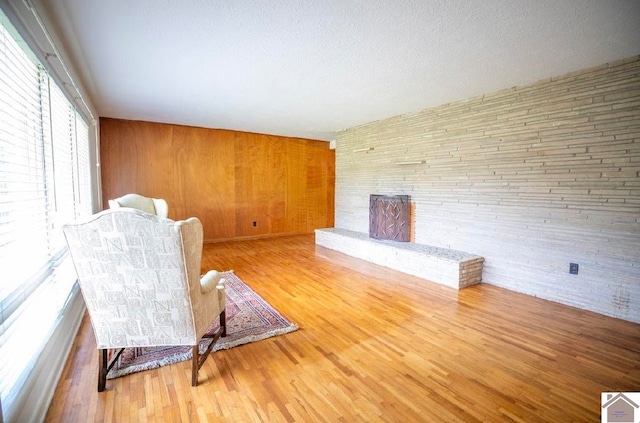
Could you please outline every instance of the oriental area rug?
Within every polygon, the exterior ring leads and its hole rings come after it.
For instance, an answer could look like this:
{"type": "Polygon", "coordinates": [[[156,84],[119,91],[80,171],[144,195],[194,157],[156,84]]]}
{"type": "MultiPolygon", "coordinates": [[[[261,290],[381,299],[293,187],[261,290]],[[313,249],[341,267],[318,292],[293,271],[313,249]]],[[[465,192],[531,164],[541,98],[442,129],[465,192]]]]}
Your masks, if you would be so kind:
{"type": "MultiPolygon", "coordinates": [[[[227,331],[227,336],[220,338],[214,347],[213,351],[222,350],[284,334],[297,330],[298,326],[286,319],[233,273],[233,271],[221,272],[221,277],[225,279],[227,331]]],[[[152,369],[179,362],[190,360],[192,356],[191,347],[187,346],[126,348],[106,377],[112,379],[136,372],[152,369]]],[[[200,342],[200,350],[204,351],[212,341],[205,339],[200,342]]],[[[208,332],[213,333],[219,326],[218,318],[208,332]]]]}

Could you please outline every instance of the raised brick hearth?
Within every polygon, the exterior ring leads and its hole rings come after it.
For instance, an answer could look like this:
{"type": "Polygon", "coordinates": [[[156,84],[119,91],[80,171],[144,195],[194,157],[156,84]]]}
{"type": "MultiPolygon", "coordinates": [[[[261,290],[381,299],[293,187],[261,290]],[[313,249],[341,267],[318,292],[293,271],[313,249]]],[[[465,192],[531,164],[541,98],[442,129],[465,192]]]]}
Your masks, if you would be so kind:
{"type": "Polygon", "coordinates": [[[390,268],[454,288],[458,289],[473,285],[481,282],[484,258],[479,256],[460,251],[430,246],[416,243],[373,239],[366,234],[337,228],[315,229],[316,245],[331,249],[390,268]]]}

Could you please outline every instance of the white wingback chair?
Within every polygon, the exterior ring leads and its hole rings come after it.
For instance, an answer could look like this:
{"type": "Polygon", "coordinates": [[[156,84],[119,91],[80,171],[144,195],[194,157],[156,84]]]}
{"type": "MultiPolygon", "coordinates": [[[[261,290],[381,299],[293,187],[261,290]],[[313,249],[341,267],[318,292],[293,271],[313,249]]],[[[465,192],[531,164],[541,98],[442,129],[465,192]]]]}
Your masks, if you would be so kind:
{"type": "Polygon", "coordinates": [[[131,347],[188,345],[192,347],[192,385],[197,387],[198,379],[197,374],[219,337],[226,335],[225,297],[225,282],[214,269],[201,277],[201,262],[203,239],[202,223],[196,218],[175,221],[146,213],[137,209],[121,208],[102,211],[83,221],[64,225],[63,230],[78,276],[78,280],[90,317],[100,355],[98,392],[105,390],[107,374],[124,348],[131,347]],[[207,351],[200,354],[199,343],[218,316],[220,324],[207,351]],[[114,358],[108,359],[108,349],[119,349],[114,358]]]}
{"type": "Polygon", "coordinates": [[[161,217],[168,217],[168,205],[166,200],[146,197],[135,193],[131,193],[118,198],[109,200],[109,207],[113,209],[125,207],[138,209],[161,217]]]}

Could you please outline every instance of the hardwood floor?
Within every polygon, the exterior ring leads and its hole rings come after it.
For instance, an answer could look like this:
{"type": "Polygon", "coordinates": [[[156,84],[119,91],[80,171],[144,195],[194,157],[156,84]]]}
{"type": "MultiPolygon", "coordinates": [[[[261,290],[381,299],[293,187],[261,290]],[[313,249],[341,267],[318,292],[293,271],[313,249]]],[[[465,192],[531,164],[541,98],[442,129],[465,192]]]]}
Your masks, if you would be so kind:
{"type": "Polygon", "coordinates": [[[312,234],[259,240],[205,244],[203,269],[232,270],[285,316],[301,326],[296,332],[212,354],[200,371],[199,387],[190,387],[190,362],[180,363],[107,381],[107,391],[96,392],[98,358],[90,325],[86,316],[47,414],[47,422],[125,422],[129,421],[198,422],[218,421],[249,422],[319,422],[524,421],[600,421],[601,391],[640,391],[640,325],[599,315],[483,284],[458,291],[317,247],[312,234]]]}

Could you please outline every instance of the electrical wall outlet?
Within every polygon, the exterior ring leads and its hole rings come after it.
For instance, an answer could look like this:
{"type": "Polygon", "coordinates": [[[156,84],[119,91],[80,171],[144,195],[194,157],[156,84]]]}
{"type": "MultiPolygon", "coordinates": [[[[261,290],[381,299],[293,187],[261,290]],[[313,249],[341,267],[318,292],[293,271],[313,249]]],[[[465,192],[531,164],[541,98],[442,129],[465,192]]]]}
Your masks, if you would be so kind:
{"type": "Polygon", "coordinates": [[[579,266],[577,263],[570,263],[570,267],[569,272],[571,274],[578,274],[579,266]]]}

